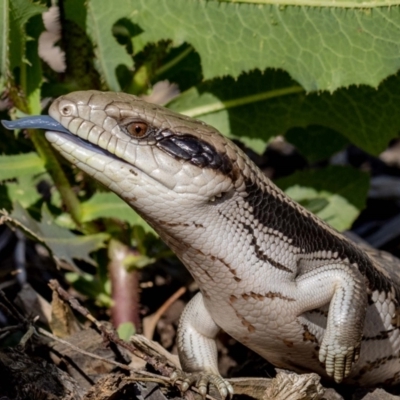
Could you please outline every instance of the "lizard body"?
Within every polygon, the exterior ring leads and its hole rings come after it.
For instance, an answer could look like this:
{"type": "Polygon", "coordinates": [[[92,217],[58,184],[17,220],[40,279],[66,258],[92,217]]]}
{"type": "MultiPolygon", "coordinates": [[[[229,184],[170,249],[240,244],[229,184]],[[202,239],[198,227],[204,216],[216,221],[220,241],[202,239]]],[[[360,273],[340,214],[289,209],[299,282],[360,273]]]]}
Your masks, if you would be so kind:
{"type": "MultiPolygon", "coordinates": [[[[46,137],[65,158],[115,192],[147,220],[183,262],[199,285],[200,291],[187,306],[182,316],[178,333],[178,348],[183,369],[188,372],[205,372],[219,378],[215,338],[220,328],[278,367],[304,372],[313,371],[336,380],[365,385],[395,384],[400,382],[400,325],[399,312],[400,290],[400,261],[390,255],[353,243],[289,198],[269,180],[239,148],[210,126],[127,94],[106,92],[86,91],[70,93],[53,102],[48,114],[60,125],[46,133],[46,137]]],[[[205,378],[205,386],[208,380],[217,384],[225,394],[232,389],[220,379],[205,378]]],[[[48,123],[39,123],[38,127],[46,128],[48,123]]]]}

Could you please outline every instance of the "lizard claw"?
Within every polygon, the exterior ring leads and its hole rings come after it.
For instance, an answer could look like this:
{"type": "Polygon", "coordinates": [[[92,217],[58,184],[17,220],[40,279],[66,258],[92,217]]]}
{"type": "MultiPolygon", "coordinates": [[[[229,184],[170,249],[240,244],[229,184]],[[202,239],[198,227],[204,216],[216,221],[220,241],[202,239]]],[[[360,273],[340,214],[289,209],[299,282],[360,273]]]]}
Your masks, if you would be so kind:
{"type": "Polygon", "coordinates": [[[203,372],[189,373],[179,370],[175,370],[171,375],[171,379],[174,385],[178,380],[182,381],[180,387],[183,392],[187,391],[191,385],[196,387],[201,395],[204,397],[208,394],[210,384],[214,385],[218,391],[222,399],[230,398],[234,394],[234,390],[231,384],[220,376],[212,373],[203,372]]]}
{"type": "Polygon", "coordinates": [[[360,352],[360,347],[348,346],[344,346],[337,343],[327,343],[328,341],[323,340],[319,353],[319,360],[325,364],[325,368],[328,376],[332,377],[338,383],[339,383],[350,374],[354,362],[358,360],[360,352]]]}

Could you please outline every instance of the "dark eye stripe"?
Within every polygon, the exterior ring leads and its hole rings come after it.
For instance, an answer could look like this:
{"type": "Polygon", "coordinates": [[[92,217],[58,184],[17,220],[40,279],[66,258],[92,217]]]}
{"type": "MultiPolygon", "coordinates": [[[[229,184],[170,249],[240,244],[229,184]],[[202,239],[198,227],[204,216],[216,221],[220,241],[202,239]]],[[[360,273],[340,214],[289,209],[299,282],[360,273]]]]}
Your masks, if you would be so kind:
{"type": "Polygon", "coordinates": [[[189,152],[172,141],[167,139],[165,139],[157,143],[157,146],[164,150],[171,155],[180,159],[189,160],[191,159],[191,156],[189,152]]]}
{"type": "Polygon", "coordinates": [[[175,136],[165,137],[157,141],[157,146],[176,158],[186,160],[201,168],[209,168],[219,170],[228,176],[231,172],[233,167],[231,162],[226,155],[220,153],[211,145],[202,140],[189,135],[178,136],[174,135],[175,136]]]}

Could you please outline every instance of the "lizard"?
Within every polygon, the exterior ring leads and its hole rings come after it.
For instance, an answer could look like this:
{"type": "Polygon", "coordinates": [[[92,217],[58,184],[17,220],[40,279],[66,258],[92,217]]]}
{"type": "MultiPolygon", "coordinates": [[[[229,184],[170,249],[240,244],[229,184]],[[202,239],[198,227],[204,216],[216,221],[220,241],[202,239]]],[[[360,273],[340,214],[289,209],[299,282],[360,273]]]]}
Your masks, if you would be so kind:
{"type": "Polygon", "coordinates": [[[209,125],[128,94],[88,90],[73,92],[58,98],[50,106],[48,116],[30,116],[14,121],[2,121],[7,128],[38,128],[46,130],[46,138],[63,157],[117,194],[149,223],[189,270],[200,289],[183,311],[177,332],[177,348],[184,373],[175,373],[174,378],[184,377],[183,390],[194,383],[204,395],[209,384],[215,384],[223,397],[233,394],[233,387],[219,375],[217,362],[216,336],[221,329],[277,367],[289,369],[299,373],[312,371],[337,382],[364,385],[393,385],[400,382],[400,325],[399,312],[400,290],[400,260],[389,254],[355,244],[291,199],[268,179],[250,159],[231,141],[209,125]]]}

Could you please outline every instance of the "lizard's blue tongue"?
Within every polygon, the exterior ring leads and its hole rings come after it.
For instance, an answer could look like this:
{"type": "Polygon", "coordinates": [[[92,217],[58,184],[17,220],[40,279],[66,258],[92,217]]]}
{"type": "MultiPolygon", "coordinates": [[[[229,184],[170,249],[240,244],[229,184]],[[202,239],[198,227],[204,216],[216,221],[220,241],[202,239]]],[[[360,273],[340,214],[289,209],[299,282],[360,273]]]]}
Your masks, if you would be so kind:
{"type": "Polygon", "coordinates": [[[74,135],[67,129],[53,118],[49,116],[43,116],[30,116],[26,117],[13,121],[1,120],[2,125],[7,129],[13,130],[14,129],[42,129],[47,131],[64,133],[69,135],[69,141],[80,144],[78,146],[84,147],[103,155],[105,154],[109,157],[116,158],[115,155],[108,152],[93,144],[74,135]]]}
{"type": "Polygon", "coordinates": [[[4,127],[10,130],[15,129],[43,129],[49,131],[54,131],[66,133],[71,134],[68,130],[53,118],[49,116],[45,116],[39,115],[41,116],[30,116],[26,117],[13,121],[2,120],[1,122],[4,127]]]}

